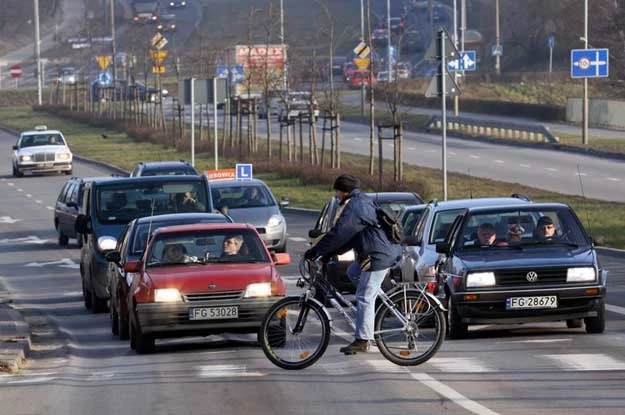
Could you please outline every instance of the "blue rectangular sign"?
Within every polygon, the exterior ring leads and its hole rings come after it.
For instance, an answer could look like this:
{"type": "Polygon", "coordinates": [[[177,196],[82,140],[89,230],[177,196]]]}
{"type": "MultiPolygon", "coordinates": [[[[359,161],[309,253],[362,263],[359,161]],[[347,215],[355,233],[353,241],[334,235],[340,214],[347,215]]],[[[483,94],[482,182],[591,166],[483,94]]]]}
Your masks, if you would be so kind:
{"type": "Polygon", "coordinates": [[[448,71],[476,71],[476,51],[465,51],[460,53],[459,59],[451,60],[448,61],[447,64],[448,71]]]}
{"type": "Polygon", "coordinates": [[[609,49],[576,49],[571,51],[571,78],[584,78],[609,77],[609,49]]]}
{"type": "Polygon", "coordinates": [[[236,172],[235,179],[238,180],[247,180],[252,179],[252,164],[236,164],[236,172]]]}

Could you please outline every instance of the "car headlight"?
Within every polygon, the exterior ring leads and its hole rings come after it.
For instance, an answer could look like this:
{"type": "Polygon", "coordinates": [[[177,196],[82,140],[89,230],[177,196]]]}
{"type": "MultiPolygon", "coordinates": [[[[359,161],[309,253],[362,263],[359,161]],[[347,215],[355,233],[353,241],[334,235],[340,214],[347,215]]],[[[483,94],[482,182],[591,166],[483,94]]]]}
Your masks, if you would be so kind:
{"type": "Polygon", "coordinates": [[[97,243],[98,249],[101,251],[107,251],[115,249],[117,242],[116,238],[115,238],[111,236],[102,236],[98,238],[97,243]]]}
{"type": "Polygon", "coordinates": [[[31,155],[22,155],[18,157],[21,162],[26,161],[31,161],[32,159],[31,155]]]}
{"type": "Polygon", "coordinates": [[[342,254],[338,255],[337,259],[339,260],[337,261],[345,261],[350,262],[355,260],[355,255],[353,250],[350,250],[342,254]]]}
{"type": "Polygon", "coordinates": [[[69,160],[71,157],[71,153],[59,153],[55,156],[57,156],[57,159],[62,160],[69,160]]]}
{"type": "Polygon", "coordinates": [[[268,227],[276,227],[281,225],[282,223],[282,219],[280,216],[276,215],[272,215],[269,220],[268,223],[268,227]]]}
{"type": "Polygon", "coordinates": [[[576,268],[569,268],[567,271],[567,282],[578,282],[595,281],[596,277],[595,270],[593,267],[578,267],[576,268]]]}
{"type": "Polygon", "coordinates": [[[492,272],[477,272],[475,273],[469,273],[466,278],[466,288],[480,287],[495,286],[495,274],[492,272]]]}
{"type": "Polygon", "coordinates": [[[257,297],[270,297],[272,292],[272,287],[270,282],[265,282],[261,283],[254,283],[247,286],[244,294],[244,298],[257,297]]]}
{"type": "Polygon", "coordinates": [[[178,289],[171,288],[167,288],[163,289],[154,289],[154,302],[177,302],[182,301],[182,297],[178,289]]]}

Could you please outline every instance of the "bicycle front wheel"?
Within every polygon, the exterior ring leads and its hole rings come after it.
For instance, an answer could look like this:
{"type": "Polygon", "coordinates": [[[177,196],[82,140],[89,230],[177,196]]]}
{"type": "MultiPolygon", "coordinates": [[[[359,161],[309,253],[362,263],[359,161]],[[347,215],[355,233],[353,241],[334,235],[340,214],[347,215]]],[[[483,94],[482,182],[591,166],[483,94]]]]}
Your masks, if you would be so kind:
{"type": "Polygon", "coordinates": [[[330,325],[328,317],[322,307],[313,301],[303,301],[300,296],[284,298],[273,305],[266,314],[260,328],[259,340],[264,353],[271,362],[284,369],[295,370],[306,368],[316,362],[323,354],[327,348],[330,338],[330,325]]]}
{"type": "Polygon", "coordinates": [[[400,366],[412,366],[424,363],[434,355],[443,343],[446,330],[446,322],[444,313],[435,302],[418,290],[400,290],[390,295],[390,299],[395,308],[393,310],[383,304],[376,311],[374,336],[381,354],[390,361],[400,366]]]}

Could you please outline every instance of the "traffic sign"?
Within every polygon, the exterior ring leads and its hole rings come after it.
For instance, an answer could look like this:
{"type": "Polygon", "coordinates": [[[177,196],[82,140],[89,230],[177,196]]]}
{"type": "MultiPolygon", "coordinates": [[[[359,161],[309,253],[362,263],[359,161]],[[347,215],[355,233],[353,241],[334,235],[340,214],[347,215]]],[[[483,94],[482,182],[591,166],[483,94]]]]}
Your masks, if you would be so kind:
{"type": "Polygon", "coordinates": [[[100,69],[104,70],[105,69],[109,66],[112,59],[112,57],[110,56],[96,56],[96,59],[100,68],[100,69]]]}
{"type": "Polygon", "coordinates": [[[547,41],[548,47],[551,49],[553,49],[555,45],[555,36],[553,35],[549,35],[547,41]]]}
{"type": "Polygon", "coordinates": [[[98,81],[102,86],[110,85],[112,81],[112,77],[110,73],[106,71],[102,71],[98,76],[98,81]]]}
{"type": "Polygon", "coordinates": [[[236,179],[239,180],[248,180],[252,179],[252,164],[236,164],[235,169],[236,167],[236,179]]]}
{"type": "Polygon", "coordinates": [[[370,47],[365,44],[365,43],[361,41],[353,50],[354,54],[356,55],[360,58],[366,58],[370,53],[370,47]]]}
{"type": "Polygon", "coordinates": [[[447,63],[447,69],[450,71],[476,71],[476,51],[465,51],[459,53],[459,59],[449,60],[447,63]]]}
{"type": "Polygon", "coordinates": [[[157,49],[161,49],[165,47],[168,42],[166,38],[160,33],[156,33],[153,37],[151,41],[152,46],[157,49]]]}
{"type": "Polygon", "coordinates": [[[500,45],[493,45],[491,48],[491,56],[502,56],[503,54],[503,45],[499,44],[500,45]]]}
{"type": "Polygon", "coordinates": [[[368,58],[354,58],[353,61],[354,63],[360,71],[364,71],[365,70],[369,67],[370,63],[370,59],[368,58]]]}
{"type": "Polygon", "coordinates": [[[161,65],[156,65],[152,67],[152,72],[156,74],[161,74],[166,72],[165,66],[161,65]]]}
{"type": "Polygon", "coordinates": [[[15,65],[10,67],[9,72],[12,78],[18,78],[22,76],[22,69],[19,65],[15,65]]]}
{"type": "Polygon", "coordinates": [[[231,82],[234,84],[238,84],[244,81],[244,70],[243,65],[235,65],[230,68],[231,82]]]}
{"type": "Polygon", "coordinates": [[[609,71],[609,49],[575,49],[571,51],[571,78],[585,78],[608,77],[609,71]]]}
{"type": "Polygon", "coordinates": [[[158,50],[154,51],[150,51],[150,55],[152,60],[156,67],[157,66],[162,66],[162,64],[164,60],[167,56],[167,51],[165,50],[158,50]]]}
{"type": "Polygon", "coordinates": [[[217,65],[216,68],[216,77],[222,79],[227,79],[229,71],[227,67],[223,65],[217,65]]]}

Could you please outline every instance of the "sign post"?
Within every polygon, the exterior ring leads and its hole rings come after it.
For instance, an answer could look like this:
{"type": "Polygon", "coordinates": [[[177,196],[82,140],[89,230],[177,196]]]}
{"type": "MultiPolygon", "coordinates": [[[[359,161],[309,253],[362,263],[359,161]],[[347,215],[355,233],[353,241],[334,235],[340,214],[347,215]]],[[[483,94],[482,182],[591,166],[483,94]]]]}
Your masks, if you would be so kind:
{"type": "Polygon", "coordinates": [[[551,75],[552,71],[553,55],[553,51],[555,44],[555,39],[554,35],[550,34],[548,37],[547,41],[549,49],[549,72],[551,75]]]}
{"type": "Polygon", "coordinates": [[[12,78],[15,79],[15,86],[17,89],[18,84],[18,80],[22,75],[22,70],[21,66],[17,65],[14,65],[10,67],[9,72],[12,78]]]}

